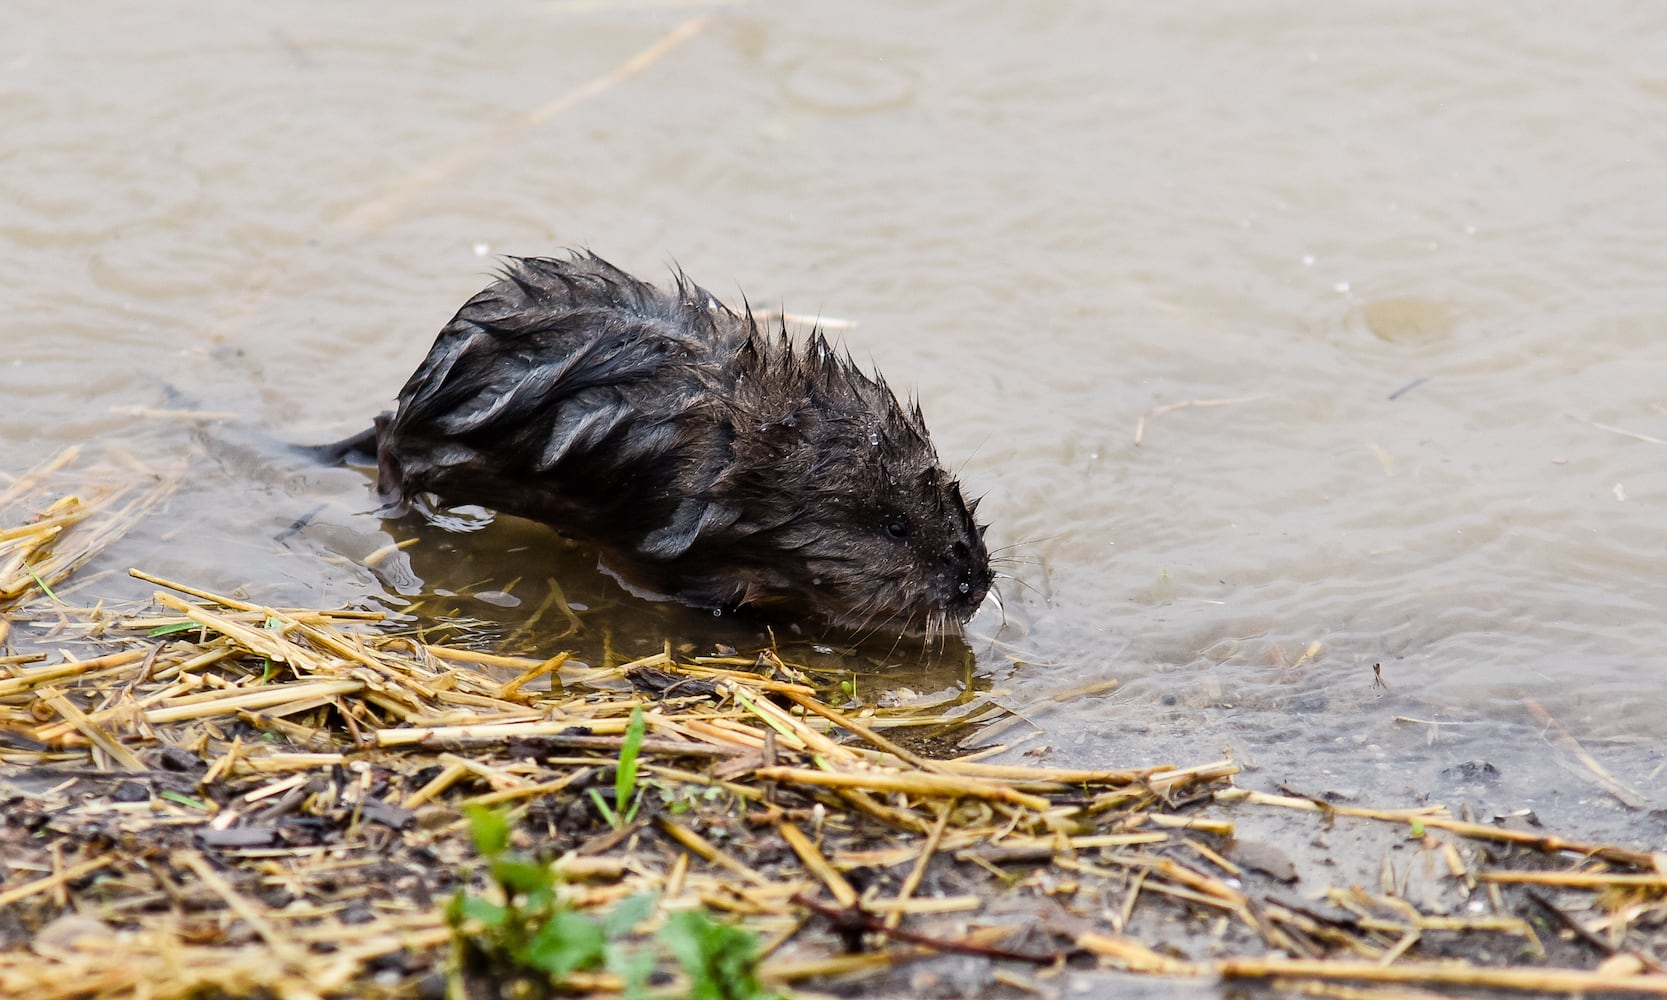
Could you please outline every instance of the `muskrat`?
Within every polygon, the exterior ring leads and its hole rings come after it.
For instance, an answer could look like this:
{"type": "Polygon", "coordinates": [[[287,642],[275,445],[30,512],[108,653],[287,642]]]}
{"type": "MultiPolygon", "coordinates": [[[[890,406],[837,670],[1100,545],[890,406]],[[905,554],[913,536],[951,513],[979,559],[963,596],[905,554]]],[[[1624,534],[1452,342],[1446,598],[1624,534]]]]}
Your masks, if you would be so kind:
{"type": "Polygon", "coordinates": [[[380,495],[390,511],[402,511],[423,494],[532,519],[600,549],[606,566],[630,583],[694,606],[813,620],[854,634],[881,630],[939,636],[964,624],[983,603],[992,580],[984,533],[955,478],[939,464],[917,403],[904,408],[878,374],[866,375],[815,330],[802,345],[762,330],[748,307],[737,313],[678,271],[670,291],[641,281],[587,251],[561,258],[507,258],[500,278],[468,301],[445,327],[399,394],[396,411],[376,417],[374,429],[342,444],[375,450],[380,495]]]}

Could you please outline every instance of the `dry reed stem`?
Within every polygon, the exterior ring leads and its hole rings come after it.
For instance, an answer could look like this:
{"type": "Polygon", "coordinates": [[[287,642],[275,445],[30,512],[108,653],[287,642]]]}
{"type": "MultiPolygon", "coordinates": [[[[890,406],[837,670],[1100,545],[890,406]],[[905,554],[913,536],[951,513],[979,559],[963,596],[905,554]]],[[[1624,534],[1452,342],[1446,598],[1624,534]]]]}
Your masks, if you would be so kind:
{"type": "Polygon", "coordinates": [[[1268,958],[1262,959],[1228,959],[1203,969],[1229,980],[1243,979],[1286,980],[1309,979],[1418,984],[1428,986],[1455,986],[1520,991],[1543,995],[1552,992],[1575,993],[1604,992],[1667,996],[1667,976],[1619,974],[1579,970],[1482,967],[1464,964],[1403,963],[1388,965],[1334,961],[1268,958]]]}
{"type": "Polygon", "coordinates": [[[1570,752],[1588,771],[1602,788],[1629,809],[1638,810],[1647,808],[1647,798],[1617,778],[1602,765],[1562,724],[1534,699],[1524,699],[1524,706],[1550,730],[1557,742],[1570,752]]]}
{"type": "Polygon", "coordinates": [[[856,891],[844,877],[840,875],[818,848],[804,833],[791,823],[783,823],[778,828],[778,833],[789,845],[809,870],[823,883],[842,906],[851,907],[856,905],[859,897],[856,891]]]}
{"type": "Polygon", "coordinates": [[[760,779],[798,784],[901,793],[907,795],[947,798],[965,797],[987,799],[1041,812],[1046,811],[1052,805],[1047,799],[1018,791],[1010,786],[924,773],[911,774],[892,771],[853,772],[827,772],[801,768],[777,766],[760,768],[754,773],[760,779]]]}
{"type": "Polygon", "coordinates": [[[130,773],[139,773],[148,769],[130,750],[118,743],[57,689],[46,687],[38,689],[35,693],[40,700],[64,718],[66,723],[78,730],[85,739],[114,760],[130,773]]]}

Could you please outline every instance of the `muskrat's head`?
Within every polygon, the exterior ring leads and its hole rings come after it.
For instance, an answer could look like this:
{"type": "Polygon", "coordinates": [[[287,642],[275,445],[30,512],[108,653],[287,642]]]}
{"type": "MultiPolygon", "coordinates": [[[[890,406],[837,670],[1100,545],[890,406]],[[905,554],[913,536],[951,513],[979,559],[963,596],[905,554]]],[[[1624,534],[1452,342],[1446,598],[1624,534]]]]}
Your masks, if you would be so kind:
{"type": "Polygon", "coordinates": [[[904,408],[880,378],[867,376],[817,334],[797,350],[785,334],[773,338],[754,333],[743,346],[727,412],[733,428],[732,461],[712,486],[714,498],[739,510],[729,556],[746,585],[739,602],[767,609],[774,603],[802,609],[839,628],[856,633],[903,632],[937,637],[958,629],[979,609],[990,587],[991,574],[983,527],[974,520],[977,502],[966,502],[954,477],[940,466],[917,404],[904,408]]]}

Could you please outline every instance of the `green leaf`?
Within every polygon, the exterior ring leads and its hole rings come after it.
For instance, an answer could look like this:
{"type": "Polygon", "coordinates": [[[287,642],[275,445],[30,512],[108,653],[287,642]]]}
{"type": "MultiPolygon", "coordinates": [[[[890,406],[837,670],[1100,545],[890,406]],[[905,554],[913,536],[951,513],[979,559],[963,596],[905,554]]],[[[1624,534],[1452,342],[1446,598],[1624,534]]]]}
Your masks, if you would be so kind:
{"type": "Polygon", "coordinates": [[[545,913],[555,910],[559,906],[555,891],[555,885],[559,877],[552,873],[546,868],[545,883],[528,891],[522,903],[522,909],[527,912],[537,914],[545,913]]]}
{"type": "Polygon", "coordinates": [[[545,866],[526,861],[514,856],[498,856],[490,863],[491,876],[511,895],[524,896],[540,889],[549,889],[553,876],[545,866]]]}
{"type": "Polygon", "coordinates": [[[565,910],[555,913],[537,932],[526,947],[525,962],[558,978],[574,970],[594,968],[603,964],[606,936],[600,923],[574,912],[565,910]]]}
{"type": "Polygon", "coordinates": [[[498,928],[504,926],[509,912],[507,908],[478,896],[459,894],[453,901],[448,911],[448,918],[454,926],[466,922],[477,922],[491,928],[498,928]]]}
{"type": "Polygon", "coordinates": [[[614,810],[610,807],[594,787],[587,790],[595,807],[610,827],[617,829],[622,825],[614,810]]]}
{"type": "Polygon", "coordinates": [[[654,893],[636,893],[620,902],[603,918],[603,926],[609,938],[616,938],[626,934],[649,917],[653,912],[658,899],[654,893]]]}
{"type": "Polygon", "coordinates": [[[185,621],[159,626],[149,631],[147,637],[156,638],[201,628],[199,623],[191,621],[185,621]]]}
{"type": "Polygon", "coordinates": [[[690,981],[689,1000],[755,1000],[766,996],[755,975],[756,938],[751,933],[714,921],[703,911],[687,911],[673,915],[656,937],[677,959],[690,981]]]}
{"type": "Polygon", "coordinates": [[[616,791],[615,806],[623,810],[635,791],[638,771],[638,758],[646,729],[645,719],[641,707],[637,706],[633,710],[623,740],[615,777],[616,791]]]}
{"type": "Polygon", "coordinates": [[[38,574],[34,568],[25,564],[24,568],[29,575],[45,594],[49,598],[53,601],[59,603],[63,603],[51,588],[38,574]]]}
{"type": "Polygon", "coordinates": [[[624,982],[622,993],[624,1000],[641,1000],[648,995],[646,988],[656,964],[656,956],[650,949],[639,947],[629,947],[619,942],[610,942],[605,950],[605,967],[620,977],[624,982]]]}
{"type": "Polygon", "coordinates": [[[210,807],[200,799],[173,791],[161,791],[160,797],[184,806],[206,812],[210,811],[210,807]]]}
{"type": "Polygon", "coordinates": [[[505,813],[494,811],[481,806],[473,806],[466,810],[471,828],[471,834],[478,854],[488,857],[494,857],[504,852],[507,847],[509,831],[508,817],[505,813]]]}

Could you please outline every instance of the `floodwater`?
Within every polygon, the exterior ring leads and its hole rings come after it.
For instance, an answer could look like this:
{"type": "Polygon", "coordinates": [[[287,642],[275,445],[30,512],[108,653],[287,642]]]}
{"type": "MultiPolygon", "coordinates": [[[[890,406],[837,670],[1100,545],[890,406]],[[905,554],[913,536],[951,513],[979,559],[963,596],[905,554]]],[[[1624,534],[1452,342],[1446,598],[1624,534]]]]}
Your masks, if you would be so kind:
{"type": "MultiPolygon", "coordinates": [[[[280,446],[347,436],[387,405],[451,312],[486,281],[495,255],[587,246],[639,274],[665,275],[673,260],[719,295],[832,319],[849,348],[919,394],[940,452],[984,505],[1013,577],[968,630],[976,697],[1010,713],[987,734],[1062,764],[1204,763],[1226,750],[1251,767],[1241,785],[1331,793],[1389,807],[1427,798],[1489,811],[1530,807],[1558,831],[1663,848],[1667,642],[1667,16],[1656,5],[1243,4],[1029,3],[338,3],[85,5],[14,0],[0,49],[0,470],[13,475],[77,441],[92,455],[184,476],[180,490],[80,576],[85,599],[146,597],[126,566],[272,603],[382,603],[531,649],[708,641],[701,616],[643,606],[543,528],[460,517],[466,531],[378,520],[361,471],[314,468],[280,446]],[[576,638],[552,609],[550,580],[583,609],[576,638]]],[[[943,663],[901,655],[888,683],[929,700],[958,683],[943,663]]]]}

